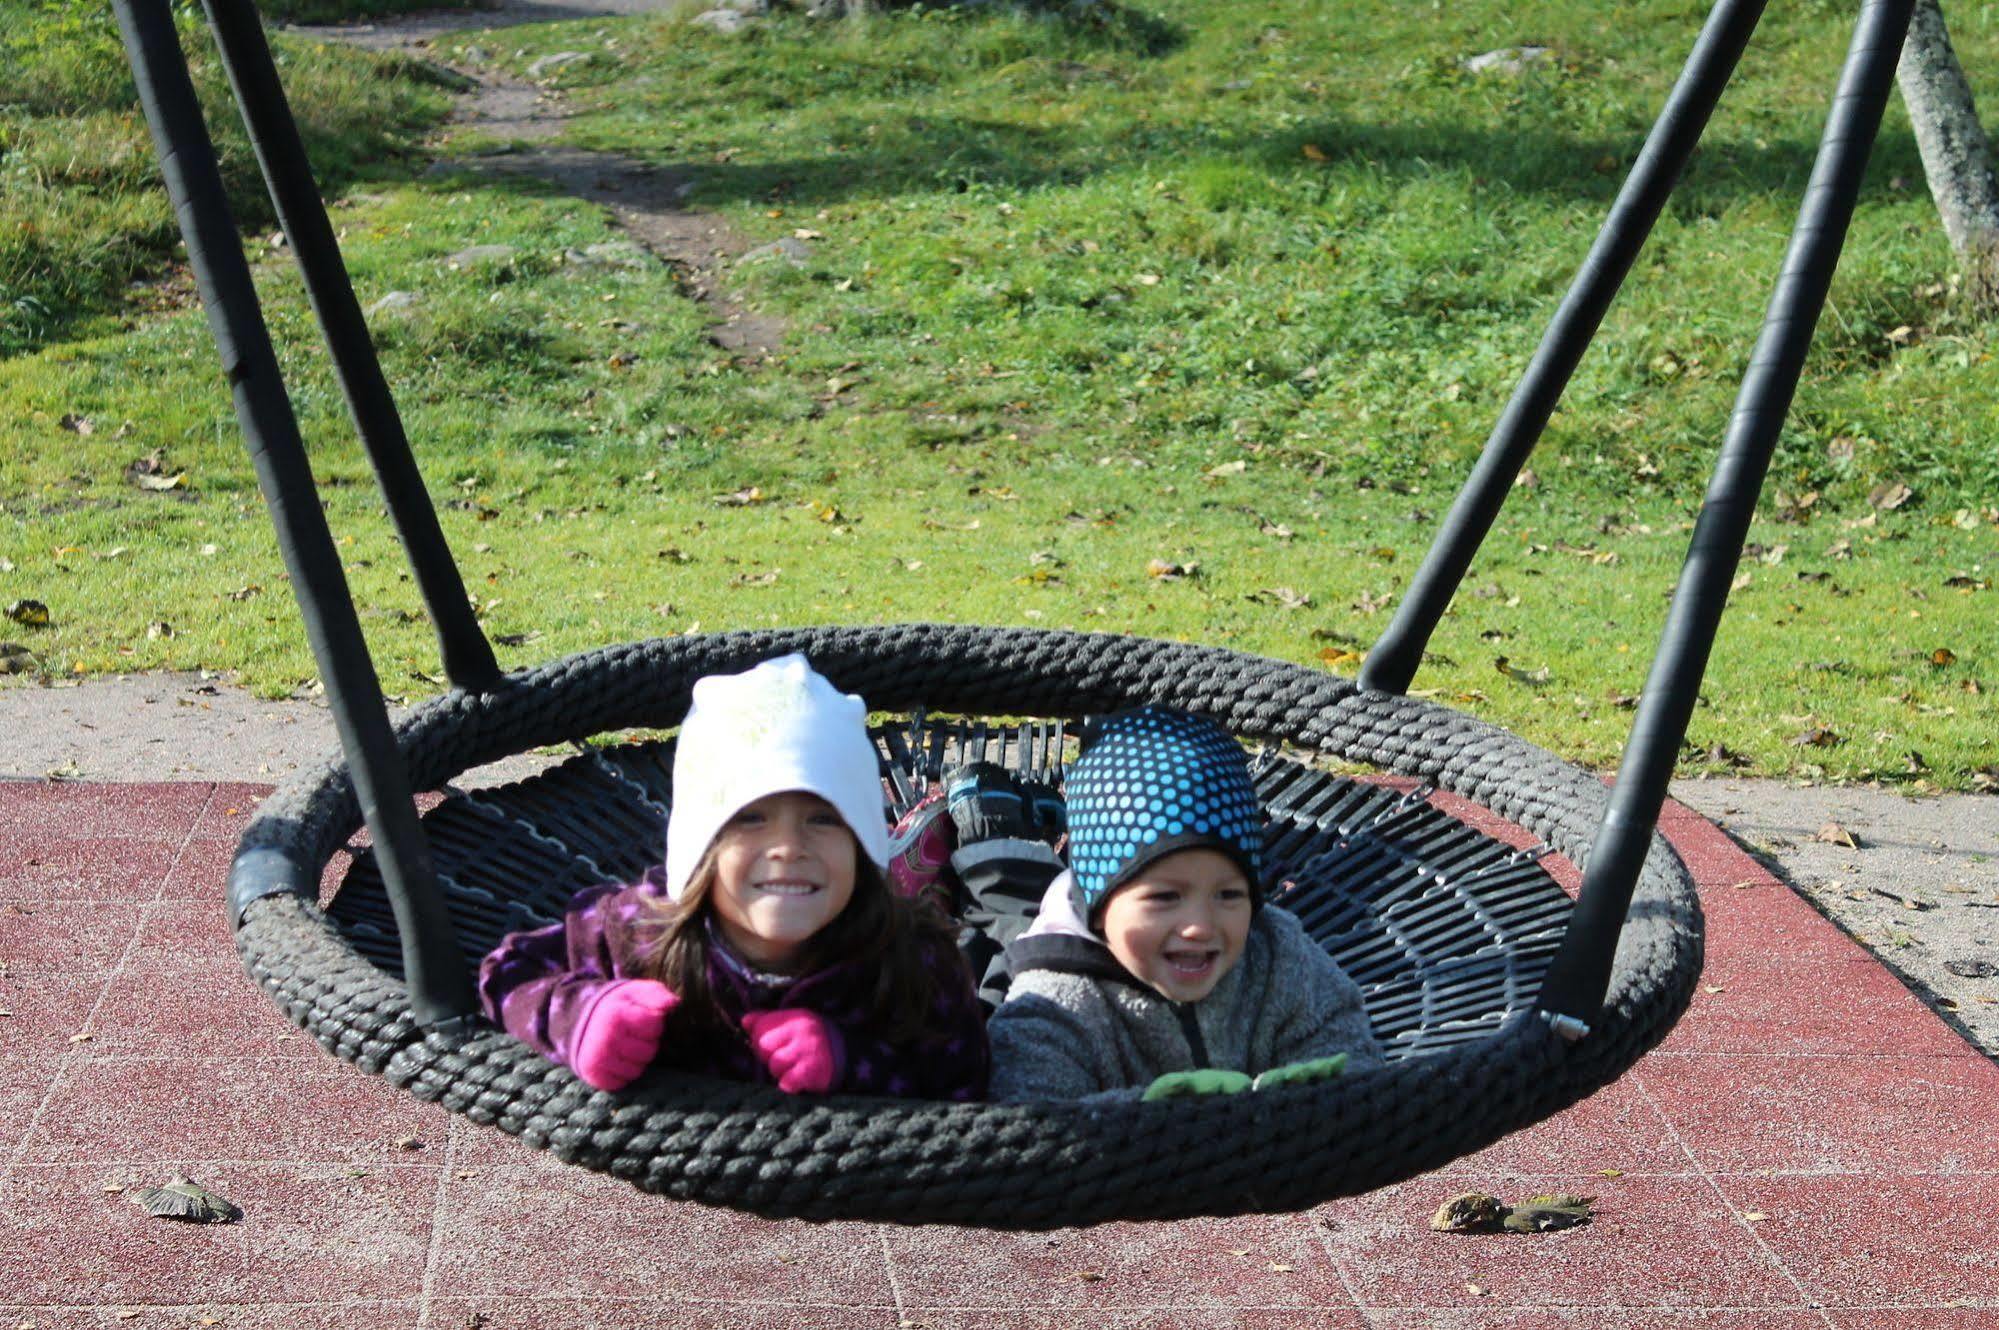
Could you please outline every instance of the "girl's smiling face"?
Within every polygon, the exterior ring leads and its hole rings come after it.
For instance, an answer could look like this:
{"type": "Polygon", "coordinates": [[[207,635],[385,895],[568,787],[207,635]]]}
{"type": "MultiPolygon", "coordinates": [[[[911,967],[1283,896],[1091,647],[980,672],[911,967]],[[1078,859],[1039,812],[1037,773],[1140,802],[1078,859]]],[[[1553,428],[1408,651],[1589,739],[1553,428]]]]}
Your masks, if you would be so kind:
{"type": "Polygon", "coordinates": [[[1250,887],[1238,865],[1216,850],[1199,848],[1176,851],[1146,866],[1132,880],[1115,889],[1104,906],[1102,932],[1113,955],[1135,977],[1171,1001],[1190,1002],[1205,998],[1240,959],[1252,915],[1250,887]]]}
{"type": "Polygon", "coordinates": [[[746,962],[761,969],[785,973],[809,939],[843,913],[854,892],[858,849],[855,838],[833,805],[813,794],[794,791],[764,796],[734,813],[717,835],[714,845],[716,878],[710,894],[724,942],[746,962]]]}

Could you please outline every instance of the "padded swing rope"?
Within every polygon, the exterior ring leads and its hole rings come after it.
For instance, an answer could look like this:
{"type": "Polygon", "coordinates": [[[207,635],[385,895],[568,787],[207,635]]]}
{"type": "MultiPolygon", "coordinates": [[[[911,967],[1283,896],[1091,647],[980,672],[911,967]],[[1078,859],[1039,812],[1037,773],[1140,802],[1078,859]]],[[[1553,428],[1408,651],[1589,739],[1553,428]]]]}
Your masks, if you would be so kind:
{"type": "Polygon", "coordinates": [[[1586,865],[1578,907],[1542,989],[1538,1007],[1551,1016],[1587,1023],[1595,1021],[1611,974],[1613,953],[1691,714],[1761,485],[1796,388],[1844,241],[1893,80],[1914,0],[1869,0],[1862,8],[1794,231],[1720,451],[1605,816],[1586,865]]]}
{"type": "Polygon", "coordinates": [[[1719,0],[1707,19],[1686,64],[1592,246],[1424,560],[1411,580],[1387,629],[1369,651],[1358,679],[1363,688],[1400,695],[1406,692],[1427,645],[1582,358],[1677,182],[1762,15],[1766,0],[1719,0]]]}
{"type": "Polygon", "coordinates": [[[333,361],[335,371],[435,630],[446,675],[457,687],[480,692],[496,684],[501,672],[472,610],[463,582],[444,537],[376,354],[252,0],[204,0],[204,5],[251,144],[333,361]]]}
{"type": "MultiPolygon", "coordinates": [[[[167,0],[114,0],[114,8],[138,90],[254,467],[272,519],[349,766],[354,793],[378,847],[403,943],[412,1013],[425,1025],[474,1011],[474,994],[438,885],[373,667],[320,502],[233,218],[167,0]]],[[[239,856],[232,871],[231,923],[241,922],[237,885],[280,870],[293,890],[316,896],[317,876],[300,880],[295,865],[266,851],[239,856]]]]}

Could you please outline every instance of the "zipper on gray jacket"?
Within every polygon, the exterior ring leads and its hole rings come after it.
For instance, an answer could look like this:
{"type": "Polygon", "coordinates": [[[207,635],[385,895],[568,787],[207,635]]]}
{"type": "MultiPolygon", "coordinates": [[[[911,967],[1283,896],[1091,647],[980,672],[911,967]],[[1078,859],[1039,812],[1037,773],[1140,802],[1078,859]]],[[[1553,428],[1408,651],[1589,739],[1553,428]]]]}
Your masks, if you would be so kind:
{"type": "Polygon", "coordinates": [[[1206,1069],[1210,1064],[1209,1056],[1198,1022],[1197,1015],[1192,1004],[1175,1002],[1170,1004],[1188,1040],[1193,1057],[1195,1069],[1206,1069]]]}

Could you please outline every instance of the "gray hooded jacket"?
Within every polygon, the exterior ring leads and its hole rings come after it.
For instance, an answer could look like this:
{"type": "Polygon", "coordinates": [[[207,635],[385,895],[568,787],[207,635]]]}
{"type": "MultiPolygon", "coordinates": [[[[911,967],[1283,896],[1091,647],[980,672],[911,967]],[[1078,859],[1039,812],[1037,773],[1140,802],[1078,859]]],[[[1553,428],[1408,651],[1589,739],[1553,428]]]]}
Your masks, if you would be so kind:
{"type": "Polygon", "coordinates": [[[1006,1000],[987,1022],[993,1057],[992,1097],[1001,1100],[1074,1098],[1114,1091],[1139,1092],[1161,1074],[1205,1067],[1252,1073],[1345,1051],[1350,1073],[1382,1062],[1357,986],[1288,912],[1267,904],[1257,910],[1239,961],[1207,997],[1192,1003],[1173,1003],[1131,976],[1075,912],[1067,872],[1049,884],[1034,925],[1006,950],[1013,978],[1006,1000]]]}

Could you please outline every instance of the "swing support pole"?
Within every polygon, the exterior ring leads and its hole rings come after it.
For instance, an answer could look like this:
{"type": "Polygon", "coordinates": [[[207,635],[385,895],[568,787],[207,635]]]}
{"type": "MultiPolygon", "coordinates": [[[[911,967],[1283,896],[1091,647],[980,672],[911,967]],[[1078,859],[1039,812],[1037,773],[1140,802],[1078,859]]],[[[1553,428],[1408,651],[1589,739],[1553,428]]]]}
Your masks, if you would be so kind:
{"type": "Polygon", "coordinates": [[[1544,981],[1538,1007],[1558,1028],[1572,1034],[1596,1021],[1608,987],[1617,942],[1688,725],[1764,478],[1796,389],[1844,242],[1894,78],[1915,0],[1867,0],[1860,13],[1797,221],[1728,425],[1610,799],[1586,865],[1576,911],[1544,981]]]}
{"type": "Polygon", "coordinates": [[[445,672],[455,687],[485,692],[501,675],[491,648],[473,612],[462,578],[445,540],[371,340],[257,14],[250,0],[204,0],[204,7],[249,138],[288,243],[303,276],[311,304],[334,363],[335,372],[436,632],[445,672]]]}
{"type": "Polygon", "coordinates": [[[1430,639],[1539,438],[1691,156],[1763,12],[1766,0],[1718,0],[1598,235],[1423,562],[1406,589],[1389,626],[1368,653],[1359,676],[1361,686],[1375,692],[1406,693],[1430,639]]]}
{"type": "Polygon", "coordinates": [[[113,0],[114,11],[241,426],[329,700],[360,808],[372,836],[401,939],[413,1014],[426,1027],[476,1011],[471,980],[446,910],[375,673],[306,456],[188,70],[168,0],[113,0]]]}

